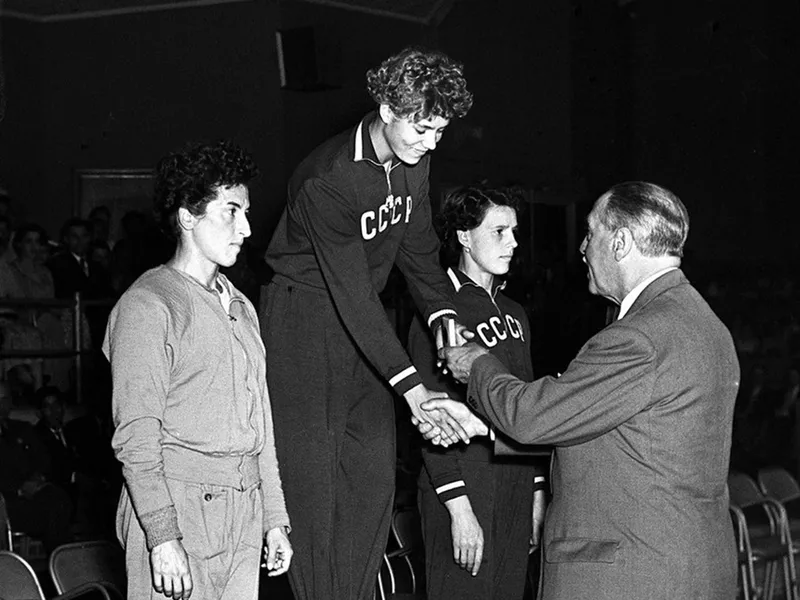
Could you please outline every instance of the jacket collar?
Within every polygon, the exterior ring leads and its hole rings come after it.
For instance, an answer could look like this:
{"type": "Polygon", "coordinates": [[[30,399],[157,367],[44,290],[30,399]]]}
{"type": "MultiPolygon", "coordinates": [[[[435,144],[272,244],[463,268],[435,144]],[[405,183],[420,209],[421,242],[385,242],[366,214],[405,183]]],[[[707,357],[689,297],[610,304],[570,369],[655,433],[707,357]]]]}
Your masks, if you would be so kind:
{"type": "Polygon", "coordinates": [[[680,268],[678,268],[667,273],[659,277],[648,285],[640,294],[622,320],[633,314],[645,306],[652,300],[666,291],[683,284],[688,284],[689,282],[680,268]]]}
{"type": "MultiPolygon", "coordinates": [[[[463,286],[468,285],[483,289],[480,285],[476,283],[467,275],[458,269],[453,269],[452,267],[447,269],[447,273],[457,293],[463,286]]],[[[498,291],[502,291],[506,286],[506,281],[496,277],[493,282],[491,297],[494,298],[498,291]]]]}
{"type": "MultiPolygon", "coordinates": [[[[377,111],[372,111],[364,117],[355,130],[351,138],[351,154],[354,162],[366,161],[383,169],[384,165],[380,163],[369,133],[370,126],[378,116],[377,111]]],[[[398,166],[401,162],[394,157],[390,169],[391,170],[398,166]]]]}

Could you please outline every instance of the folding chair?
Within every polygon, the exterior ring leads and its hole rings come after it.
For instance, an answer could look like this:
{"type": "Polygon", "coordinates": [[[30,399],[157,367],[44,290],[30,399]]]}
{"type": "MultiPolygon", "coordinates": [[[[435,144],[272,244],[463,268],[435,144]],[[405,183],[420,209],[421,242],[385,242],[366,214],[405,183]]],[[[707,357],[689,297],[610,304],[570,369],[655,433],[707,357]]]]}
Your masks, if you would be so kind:
{"type": "MultiPolygon", "coordinates": [[[[10,551],[0,550],[0,597],[4,600],[47,600],[33,568],[22,557],[10,551]]],[[[81,598],[88,600],[111,600],[106,590],[100,585],[93,583],[88,583],[66,593],[57,596],[51,600],[67,600],[81,598]]]]}
{"type": "Polygon", "coordinates": [[[4,497],[0,492],[0,549],[9,550],[15,552],[30,564],[34,564],[37,567],[44,566],[45,553],[43,543],[39,540],[35,539],[20,531],[14,531],[9,517],[6,502],[4,497]]]}
{"type": "Polygon", "coordinates": [[[745,584],[745,598],[772,600],[776,585],[776,567],[779,562],[782,567],[786,599],[798,600],[797,584],[792,542],[785,510],[778,501],[763,494],[751,477],[743,473],[734,473],[729,474],[728,483],[730,497],[731,511],[737,523],[736,529],[740,554],[740,565],[748,580],[745,584]],[[767,517],[767,528],[753,526],[754,519],[759,515],[767,517]],[[764,567],[764,576],[760,586],[756,578],[756,565],[764,567]]]}
{"type": "Polygon", "coordinates": [[[390,536],[379,574],[378,591],[382,600],[411,600],[424,597],[424,593],[418,590],[420,583],[414,564],[414,560],[422,550],[422,541],[419,515],[415,508],[403,508],[395,510],[392,517],[390,536]]]}
{"type": "Polygon", "coordinates": [[[88,583],[98,584],[110,592],[111,597],[121,599],[125,597],[127,586],[124,552],[118,543],[107,541],[83,541],[63,544],[52,551],[49,561],[49,572],[57,592],[62,593],[88,583]]]}
{"type": "Polygon", "coordinates": [[[795,516],[800,505],[795,502],[800,499],[800,486],[797,481],[786,469],[779,467],[767,467],[759,469],[757,476],[758,484],[764,494],[773,498],[782,504],[786,510],[791,534],[795,547],[795,553],[800,552],[800,516],[795,516]]]}
{"type": "Polygon", "coordinates": [[[755,585],[756,579],[754,569],[754,560],[751,560],[752,553],[745,515],[741,509],[731,503],[730,508],[731,516],[734,523],[735,536],[737,545],[737,561],[739,572],[737,586],[737,599],[741,596],[746,600],[757,600],[758,596],[755,591],[755,585]]]}

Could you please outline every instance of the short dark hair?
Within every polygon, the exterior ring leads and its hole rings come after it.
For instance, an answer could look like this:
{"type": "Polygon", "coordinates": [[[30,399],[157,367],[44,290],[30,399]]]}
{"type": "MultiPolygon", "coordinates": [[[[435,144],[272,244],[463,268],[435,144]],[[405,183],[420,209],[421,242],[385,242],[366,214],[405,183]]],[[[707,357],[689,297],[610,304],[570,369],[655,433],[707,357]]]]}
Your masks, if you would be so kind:
{"type": "Polygon", "coordinates": [[[47,244],[48,240],[47,234],[44,228],[37,224],[33,223],[28,223],[20,226],[15,230],[12,240],[12,247],[18,256],[21,252],[22,244],[26,235],[30,233],[39,233],[40,243],[47,244]]]}
{"type": "Polygon", "coordinates": [[[618,184],[609,189],[601,198],[603,202],[598,218],[606,228],[615,231],[623,227],[630,229],[639,250],[645,256],[656,257],[665,255],[679,257],[683,256],[683,247],[688,235],[689,227],[689,217],[687,209],[679,198],[669,190],[655,184],[639,181],[631,181],[618,184]]]}
{"type": "Polygon", "coordinates": [[[245,185],[259,173],[250,154],[242,148],[225,139],[214,144],[198,143],[189,145],[183,150],[171,153],[160,160],[157,166],[154,196],[154,209],[166,234],[175,239],[179,237],[180,232],[176,216],[180,207],[186,208],[192,215],[199,216],[204,214],[208,203],[213,200],[218,188],[245,185]]]}
{"type": "Polygon", "coordinates": [[[513,188],[494,188],[483,185],[472,185],[458,188],[447,194],[439,213],[435,218],[435,225],[442,242],[442,253],[443,261],[448,267],[458,264],[462,251],[462,246],[457,237],[457,231],[469,231],[479,226],[483,221],[489,209],[493,206],[508,206],[518,213],[521,205],[519,192],[513,188]]]}
{"type": "Polygon", "coordinates": [[[466,81],[463,75],[463,66],[441,52],[409,47],[382,62],[380,66],[369,70],[367,74],[367,88],[375,103],[388,105],[392,112],[401,118],[412,116],[414,121],[438,116],[449,120],[455,117],[463,118],[471,107],[473,100],[472,94],[466,88],[466,81]]]}
{"type": "Polygon", "coordinates": [[[88,220],[78,217],[72,217],[68,219],[63,225],[60,232],[62,240],[66,237],[70,229],[77,227],[85,228],[88,233],[92,232],[91,231],[91,224],[88,220]]]}

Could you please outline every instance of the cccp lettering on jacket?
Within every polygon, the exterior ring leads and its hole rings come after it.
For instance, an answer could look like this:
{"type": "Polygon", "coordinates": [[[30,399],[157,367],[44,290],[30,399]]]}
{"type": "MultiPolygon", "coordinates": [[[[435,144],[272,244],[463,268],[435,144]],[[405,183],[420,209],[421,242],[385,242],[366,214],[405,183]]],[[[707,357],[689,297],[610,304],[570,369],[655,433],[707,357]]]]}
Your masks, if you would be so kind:
{"type": "Polygon", "coordinates": [[[494,316],[476,326],[476,332],[486,346],[490,348],[507,339],[509,335],[513,338],[524,342],[524,333],[522,325],[520,321],[511,315],[506,314],[501,316],[494,316]]]}
{"type": "Polygon", "coordinates": [[[369,240],[374,238],[380,233],[382,233],[392,226],[396,225],[401,222],[408,223],[412,212],[413,201],[411,196],[406,196],[405,202],[401,196],[394,196],[390,194],[386,199],[386,201],[375,210],[369,210],[362,213],[360,220],[362,239],[369,240]]]}

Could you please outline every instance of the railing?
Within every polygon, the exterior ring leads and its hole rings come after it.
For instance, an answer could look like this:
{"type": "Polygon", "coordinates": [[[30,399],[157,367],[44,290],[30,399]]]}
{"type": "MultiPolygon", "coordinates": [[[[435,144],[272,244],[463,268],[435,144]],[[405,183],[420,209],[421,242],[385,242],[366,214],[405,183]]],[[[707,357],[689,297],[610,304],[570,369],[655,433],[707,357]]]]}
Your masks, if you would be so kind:
{"type": "MultiPolygon", "coordinates": [[[[100,306],[113,306],[115,299],[95,299],[87,300],[83,299],[80,293],[76,292],[72,299],[34,298],[0,298],[0,308],[21,309],[27,311],[39,309],[43,310],[50,309],[71,311],[72,331],[71,348],[12,349],[0,348],[0,359],[15,358],[30,359],[73,358],[75,394],[76,402],[81,403],[83,398],[83,385],[82,381],[83,357],[89,350],[83,348],[84,322],[81,317],[87,307],[100,306]]],[[[34,317],[31,324],[36,327],[36,318],[34,317]]]]}

